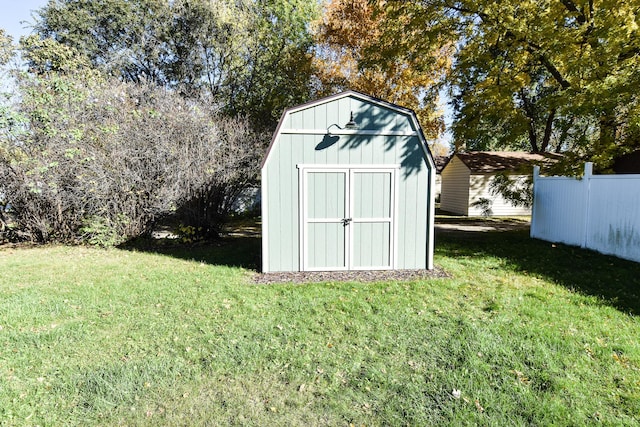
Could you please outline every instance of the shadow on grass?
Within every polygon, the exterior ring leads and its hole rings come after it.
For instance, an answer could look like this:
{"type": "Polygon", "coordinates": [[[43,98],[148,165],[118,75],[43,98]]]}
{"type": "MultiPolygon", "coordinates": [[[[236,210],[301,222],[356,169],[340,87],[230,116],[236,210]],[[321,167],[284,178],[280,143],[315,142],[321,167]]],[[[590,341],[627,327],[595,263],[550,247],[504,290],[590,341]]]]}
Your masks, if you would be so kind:
{"type": "Polygon", "coordinates": [[[197,241],[193,243],[182,243],[179,238],[171,232],[171,228],[167,227],[159,233],[163,238],[143,238],[128,242],[121,246],[120,249],[163,255],[179,259],[199,262],[211,265],[243,268],[256,271],[261,271],[261,222],[259,217],[247,217],[241,216],[229,221],[224,228],[224,236],[217,240],[203,241],[197,241]]]}
{"type": "Polygon", "coordinates": [[[481,232],[448,231],[436,233],[436,253],[448,257],[466,257],[491,256],[503,259],[517,271],[543,277],[573,291],[602,298],[605,303],[631,315],[640,315],[640,264],[578,248],[529,238],[529,229],[511,231],[481,232]]]}
{"type": "MultiPolygon", "coordinates": [[[[446,256],[451,258],[492,256],[506,260],[509,266],[519,272],[543,277],[568,289],[601,298],[605,303],[631,315],[640,315],[640,263],[633,262],[579,248],[529,238],[529,229],[518,221],[512,225],[519,229],[508,231],[462,231],[442,230],[436,231],[436,256],[446,256]]],[[[255,271],[261,271],[261,240],[256,233],[240,233],[216,241],[191,245],[168,244],[155,241],[138,242],[127,245],[124,249],[160,254],[180,259],[197,261],[212,265],[246,268],[255,271]]]]}
{"type": "Polygon", "coordinates": [[[121,249],[165,255],[175,258],[205,263],[213,265],[244,268],[256,271],[260,271],[261,261],[261,239],[257,237],[235,236],[229,236],[214,241],[191,244],[184,244],[163,240],[148,240],[129,243],[121,249]]]}

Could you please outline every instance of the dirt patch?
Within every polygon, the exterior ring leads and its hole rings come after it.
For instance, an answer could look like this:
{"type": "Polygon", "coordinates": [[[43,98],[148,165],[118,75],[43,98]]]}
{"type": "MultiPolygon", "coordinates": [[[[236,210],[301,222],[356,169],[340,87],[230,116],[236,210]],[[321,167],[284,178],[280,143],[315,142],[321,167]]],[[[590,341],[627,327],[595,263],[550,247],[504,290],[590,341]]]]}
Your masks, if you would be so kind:
{"type": "Polygon", "coordinates": [[[364,283],[386,281],[409,281],[438,278],[446,278],[451,276],[440,267],[436,267],[432,270],[394,270],[372,271],[345,271],[323,272],[283,272],[259,273],[254,275],[254,283],[261,284],[286,283],[307,283],[330,282],[359,282],[364,283]]]}

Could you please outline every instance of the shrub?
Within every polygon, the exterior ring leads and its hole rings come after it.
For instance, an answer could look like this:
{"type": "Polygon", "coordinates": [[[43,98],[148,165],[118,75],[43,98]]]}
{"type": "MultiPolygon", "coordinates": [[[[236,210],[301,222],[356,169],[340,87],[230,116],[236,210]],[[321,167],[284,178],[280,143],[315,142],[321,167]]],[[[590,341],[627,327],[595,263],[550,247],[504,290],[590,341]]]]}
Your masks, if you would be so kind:
{"type": "Polygon", "coordinates": [[[5,131],[0,142],[0,175],[7,178],[0,183],[0,192],[12,206],[11,215],[16,227],[33,241],[84,242],[103,245],[112,245],[150,232],[158,218],[181,211],[185,217],[184,224],[202,228],[204,234],[215,235],[231,206],[242,190],[256,179],[259,137],[244,120],[225,117],[199,103],[185,100],[176,94],[149,84],[136,84],[101,78],[93,74],[77,72],[68,74],[54,73],[24,77],[20,82],[21,100],[13,114],[22,118],[18,131],[5,131]]]}

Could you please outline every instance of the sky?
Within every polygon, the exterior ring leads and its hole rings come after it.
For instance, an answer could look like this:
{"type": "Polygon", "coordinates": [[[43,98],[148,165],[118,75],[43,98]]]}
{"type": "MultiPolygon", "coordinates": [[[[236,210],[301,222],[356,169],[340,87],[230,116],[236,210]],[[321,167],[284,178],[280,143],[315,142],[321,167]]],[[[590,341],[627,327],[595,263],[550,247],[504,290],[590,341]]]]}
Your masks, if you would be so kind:
{"type": "Polygon", "coordinates": [[[33,11],[41,8],[47,4],[47,0],[0,0],[0,28],[4,29],[14,38],[14,42],[17,42],[20,36],[29,34],[31,30],[28,26],[33,25],[34,21],[31,15],[33,11]]]}

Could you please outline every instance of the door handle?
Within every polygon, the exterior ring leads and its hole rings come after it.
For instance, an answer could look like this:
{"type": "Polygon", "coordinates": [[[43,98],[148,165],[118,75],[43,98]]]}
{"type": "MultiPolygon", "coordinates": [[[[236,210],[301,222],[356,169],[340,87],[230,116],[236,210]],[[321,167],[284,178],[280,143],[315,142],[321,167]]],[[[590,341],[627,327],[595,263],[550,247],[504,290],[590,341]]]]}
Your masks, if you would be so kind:
{"type": "Polygon", "coordinates": [[[342,221],[343,225],[345,226],[349,225],[352,220],[352,218],[343,218],[342,221]]]}

